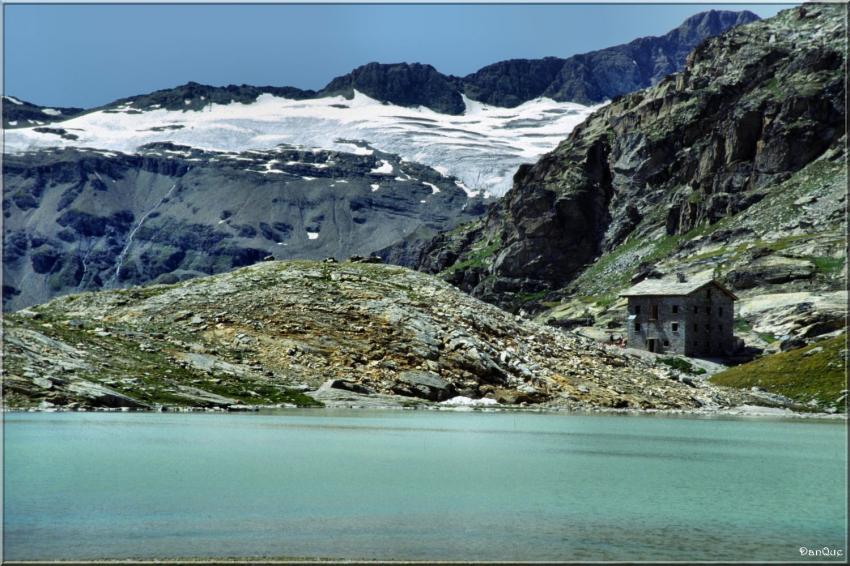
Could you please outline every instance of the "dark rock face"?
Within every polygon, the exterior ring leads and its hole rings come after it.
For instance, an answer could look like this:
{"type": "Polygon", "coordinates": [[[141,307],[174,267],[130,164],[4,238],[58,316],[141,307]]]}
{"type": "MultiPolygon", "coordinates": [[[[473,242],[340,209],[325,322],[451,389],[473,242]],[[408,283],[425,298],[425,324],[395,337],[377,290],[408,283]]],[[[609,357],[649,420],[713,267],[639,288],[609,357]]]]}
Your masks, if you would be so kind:
{"type": "MultiPolygon", "coordinates": [[[[619,98],[579,125],[561,145],[533,166],[519,168],[511,192],[479,222],[439,237],[426,247],[417,265],[426,272],[442,272],[448,280],[479,297],[505,305],[516,295],[564,286],[602,253],[610,252],[628,240],[645,237],[661,226],[668,235],[677,236],[736,214],[756,204],[777,185],[839,143],[845,133],[844,55],[841,43],[845,28],[843,6],[818,6],[785,11],[774,18],[738,28],[701,44],[689,57],[685,70],[646,90],[619,98]]],[[[792,269],[789,278],[805,277],[808,270],[792,269]]]]}
{"type": "Polygon", "coordinates": [[[370,63],[354,70],[348,74],[334,79],[318,94],[322,96],[343,95],[347,97],[352,96],[355,89],[375,99],[402,106],[426,106],[438,112],[457,115],[463,113],[465,106],[459,91],[451,78],[443,75],[430,65],[401,63],[391,64],[370,63]]]}
{"type": "Polygon", "coordinates": [[[207,152],[167,143],[145,145],[138,154],[128,155],[92,150],[51,150],[6,156],[4,163],[4,307],[16,309],[74,291],[121,287],[149,282],[172,283],[198,275],[222,272],[271,258],[342,259],[357,254],[367,257],[402,240],[417,248],[441,230],[449,229],[483,211],[455,183],[432,169],[376,150],[370,156],[283,147],[265,152],[225,153],[207,152]],[[392,174],[374,172],[389,163],[392,174]]]}
{"type": "Polygon", "coordinates": [[[499,106],[513,107],[531,99],[543,96],[559,101],[571,101],[585,104],[598,103],[657,83],[664,77],[681,69],[689,52],[707,38],[717,35],[733,27],[759,20],[758,16],[748,11],[737,12],[713,10],[692,16],[680,26],[663,36],[641,38],[626,44],[563,59],[552,57],[535,60],[519,59],[500,62],[486,67],[462,79],[466,95],[473,99],[499,106]]]}
{"type": "Polygon", "coordinates": [[[316,95],[315,91],[298,89],[294,87],[281,87],[241,85],[231,85],[220,87],[205,85],[190,81],[184,85],[168,89],[164,89],[148,94],[120,99],[107,106],[129,106],[140,110],[156,108],[162,108],[170,110],[201,110],[209,104],[248,103],[255,101],[258,96],[265,93],[287,98],[299,100],[312,97],[316,95]]]}
{"type": "Polygon", "coordinates": [[[3,128],[8,129],[22,127],[30,127],[68,119],[85,111],[81,108],[63,107],[48,108],[14,98],[3,96],[3,128]]]}

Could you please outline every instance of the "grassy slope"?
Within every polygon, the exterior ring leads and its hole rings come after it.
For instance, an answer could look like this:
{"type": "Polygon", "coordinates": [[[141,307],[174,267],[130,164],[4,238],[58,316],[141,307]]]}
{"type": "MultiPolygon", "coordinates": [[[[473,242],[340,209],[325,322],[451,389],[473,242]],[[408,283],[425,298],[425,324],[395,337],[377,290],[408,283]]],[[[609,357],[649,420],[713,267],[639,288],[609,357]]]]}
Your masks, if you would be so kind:
{"type": "Polygon", "coordinates": [[[815,399],[820,406],[835,406],[838,411],[842,412],[846,411],[846,400],[837,401],[847,387],[846,373],[847,351],[847,334],[842,334],[837,337],[815,343],[800,349],[783,352],[761,358],[752,362],[731,368],[715,375],[710,379],[714,384],[742,388],[759,387],[771,392],[783,395],[802,403],[807,403],[815,399]]]}
{"type": "MultiPolygon", "coordinates": [[[[793,205],[794,200],[810,194],[823,185],[846,187],[846,172],[843,163],[820,159],[813,162],[767,192],[767,198],[736,215],[725,218],[714,224],[703,224],[683,235],[660,235],[657,239],[648,241],[643,237],[631,238],[611,252],[604,254],[567,287],[570,295],[590,297],[604,306],[621,291],[628,287],[639,263],[644,262],[655,264],[665,271],[695,263],[704,268],[713,269],[717,277],[721,277],[731,270],[747,262],[744,252],[755,247],[764,247],[775,253],[780,253],[793,246],[811,241],[814,233],[761,240],[760,235],[767,233],[782,235],[781,226],[799,216],[799,208],[793,205]],[[710,251],[682,252],[680,246],[694,239],[707,237],[721,229],[733,229],[743,227],[754,228],[756,235],[746,237],[727,246],[714,246],[710,251]]],[[[810,257],[822,275],[833,275],[843,268],[844,258],[810,257]]],[[[844,241],[842,226],[836,226],[822,235],[829,241],[844,241]]],[[[662,220],[657,220],[660,229],[662,220]]]]}
{"type": "MultiPolygon", "coordinates": [[[[173,328],[148,326],[148,336],[140,340],[136,333],[114,327],[108,335],[98,334],[90,320],[78,329],[67,325],[67,314],[56,301],[36,307],[40,316],[35,320],[13,313],[6,313],[7,323],[42,334],[50,338],[94,354],[93,359],[100,360],[89,369],[79,372],[79,377],[111,388],[144,403],[174,406],[198,406],[196,402],[174,393],[177,385],[190,385],[212,393],[232,398],[246,405],[264,405],[291,403],[300,406],[322,406],[321,402],[299,392],[267,381],[246,379],[216,371],[210,374],[177,364],[170,358],[172,348],[155,336],[179,338],[192,342],[197,340],[197,336],[178,334],[173,328]],[[146,352],[139,348],[139,342],[147,342],[155,347],[146,352]],[[136,378],[128,381],[123,378],[136,378]]],[[[139,300],[159,294],[178,285],[158,285],[111,292],[131,300],[139,300]]],[[[20,394],[12,384],[4,383],[6,387],[4,393],[6,406],[23,407],[37,405],[29,396],[20,394]]],[[[21,357],[6,355],[2,369],[11,375],[23,375],[24,369],[21,357]]],[[[66,304],[86,295],[73,295],[62,298],[66,304]]],[[[194,284],[198,280],[191,280],[188,285],[194,284]]]]}

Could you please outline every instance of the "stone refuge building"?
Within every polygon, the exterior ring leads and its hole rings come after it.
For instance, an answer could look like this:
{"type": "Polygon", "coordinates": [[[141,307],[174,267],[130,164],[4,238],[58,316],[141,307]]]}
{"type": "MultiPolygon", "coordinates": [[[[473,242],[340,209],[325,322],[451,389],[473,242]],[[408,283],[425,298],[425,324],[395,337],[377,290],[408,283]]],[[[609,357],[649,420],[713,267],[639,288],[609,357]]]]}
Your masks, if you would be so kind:
{"type": "Polygon", "coordinates": [[[651,352],[679,354],[694,357],[717,357],[732,354],[737,346],[733,331],[735,295],[715,280],[687,281],[680,277],[676,280],[646,279],[619,295],[628,299],[627,333],[629,347],[647,350],[651,352]]]}

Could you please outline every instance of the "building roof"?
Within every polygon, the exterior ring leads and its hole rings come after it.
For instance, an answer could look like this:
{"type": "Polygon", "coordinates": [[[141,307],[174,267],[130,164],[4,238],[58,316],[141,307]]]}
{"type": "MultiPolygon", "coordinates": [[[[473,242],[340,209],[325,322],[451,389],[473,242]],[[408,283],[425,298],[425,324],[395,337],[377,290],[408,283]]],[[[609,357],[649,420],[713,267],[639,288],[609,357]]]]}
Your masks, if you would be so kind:
{"type": "Polygon", "coordinates": [[[712,279],[699,279],[691,281],[680,282],[674,279],[645,279],[619,295],[623,297],[644,296],[688,296],[708,285],[712,285],[735,300],[737,300],[736,296],[717,281],[712,279]]]}

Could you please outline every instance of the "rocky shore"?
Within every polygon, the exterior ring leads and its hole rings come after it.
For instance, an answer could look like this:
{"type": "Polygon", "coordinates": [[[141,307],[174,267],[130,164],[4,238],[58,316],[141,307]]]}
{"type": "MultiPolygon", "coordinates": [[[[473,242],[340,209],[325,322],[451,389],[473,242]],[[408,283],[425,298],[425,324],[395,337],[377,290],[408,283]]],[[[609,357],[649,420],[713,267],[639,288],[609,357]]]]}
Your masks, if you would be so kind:
{"type": "Polygon", "coordinates": [[[4,335],[5,374],[3,379],[5,407],[17,409],[240,410],[264,407],[305,407],[422,408],[517,407],[531,407],[547,410],[619,410],[708,411],[745,405],[790,406],[784,399],[763,393],[716,386],[651,359],[536,323],[474,299],[437,278],[399,267],[357,262],[269,261],[228,273],[172,284],[67,296],[6,316],[4,335]]]}

